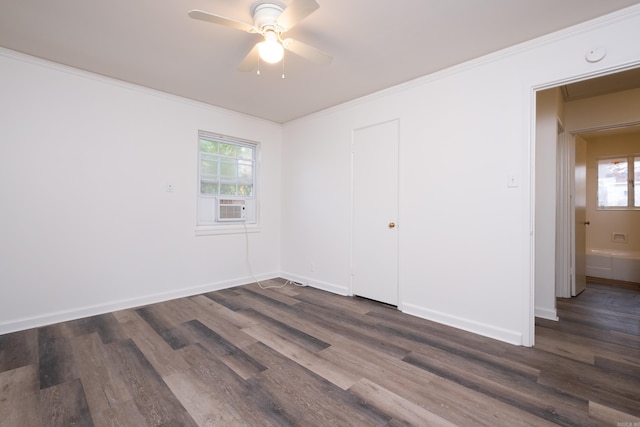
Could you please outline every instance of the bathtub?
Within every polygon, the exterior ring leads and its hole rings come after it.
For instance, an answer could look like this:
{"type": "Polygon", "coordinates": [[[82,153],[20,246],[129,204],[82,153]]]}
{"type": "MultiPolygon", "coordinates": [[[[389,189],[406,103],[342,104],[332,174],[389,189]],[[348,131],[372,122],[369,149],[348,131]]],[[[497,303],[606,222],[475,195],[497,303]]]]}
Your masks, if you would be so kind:
{"type": "Polygon", "coordinates": [[[590,277],[640,283],[640,252],[636,252],[610,249],[588,249],[586,252],[586,275],[590,277]]]}

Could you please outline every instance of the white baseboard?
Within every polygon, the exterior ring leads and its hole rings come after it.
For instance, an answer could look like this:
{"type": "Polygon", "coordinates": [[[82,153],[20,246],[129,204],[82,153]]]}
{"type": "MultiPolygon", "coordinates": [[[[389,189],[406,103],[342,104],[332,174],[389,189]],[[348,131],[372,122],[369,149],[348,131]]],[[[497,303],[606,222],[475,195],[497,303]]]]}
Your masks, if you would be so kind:
{"type": "Polygon", "coordinates": [[[512,344],[517,345],[523,345],[523,338],[520,332],[506,329],[455,316],[407,303],[402,304],[404,314],[409,314],[439,323],[459,329],[512,344]]]}
{"type": "MultiPolygon", "coordinates": [[[[524,345],[521,332],[497,327],[490,325],[428,309],[415,305],[402,302],[397,306],[404,313],[419,317],[480,335],[516,345],[524,345]]],[[[312,279],[283,272],[280,276],[286,279],[337,294],[345,296],[351,295],[347,286],[340,286],[324,282],[315,281],[312,279]]]]}
{"type": "Polygon", "coordinates": [[[535,317],[556,321],[560,320],[559,319],[557,315],[557,311],[554,309],[535,307],[535,317]]]}
{"type": "Polygon", "coordinates": [[[279,277],[277,273],[261,275],[253,278],[249,277],[211,283],[164,292],[99,304],[86,306],[68,310],[57,311],[40,315],[10,320],[0,324],[0,335],[4,334],[48,325],[60,322],[68,321],[146,305],[200,294],[255,282],[255,280],[267,280],[279,277]]]}
{"type": "Polygon", "coordinates": [[[344,296],[350,296],[349,289],[345,286],[341,286],[325,282],[319,281],[309,278],[288,273],[281,272],[280,277],[302,284],[329,292],[344,296]]]}
{"type": "MultiPolygon", "coordinates": [[[[254,282],[256,280],[267,280],[280,277],[332,293],[345,296],[351,295],[347,286],[337,285],[287,273],[264,274],[251,278],[247,277],[231,280],[211,283],[159,293],[82,307],[75,309],[53,312],[25,318],[10,320],[0,324],[0,335],[41,326],[107,313],[200,294],[228,288],[254,282]]],[[[522,345],[522,334],[517,331],[508,330],[447,314],[408,303],[402,303],[402,312],[491,338],[517,345],[522,345]]],[[[536,316],[541,317],[554,316],[556,312],[544,311],[539,312],[536,308],[536,316]]]]}

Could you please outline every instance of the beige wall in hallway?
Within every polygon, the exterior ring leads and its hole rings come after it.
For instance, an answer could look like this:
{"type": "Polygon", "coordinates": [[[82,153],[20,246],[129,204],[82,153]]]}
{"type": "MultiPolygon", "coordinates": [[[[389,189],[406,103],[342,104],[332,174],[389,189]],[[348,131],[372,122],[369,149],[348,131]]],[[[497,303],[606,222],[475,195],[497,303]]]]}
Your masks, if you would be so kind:
{"type": "Polygon", "coordinates": [[[597,159],[615,156],[626,156],[632,154],[640,154],[640,131],[636,130],[635,133],[622,134],[587,138],[587,178],[587,220],[591,222],[587,230],[587,248],[597,248],[636,251],[640,251],[640,210],[597,210],[597,159]],[[611,238],[611,233],[622,233],[628,236],[628,243],[613,242],[611,238]]]}

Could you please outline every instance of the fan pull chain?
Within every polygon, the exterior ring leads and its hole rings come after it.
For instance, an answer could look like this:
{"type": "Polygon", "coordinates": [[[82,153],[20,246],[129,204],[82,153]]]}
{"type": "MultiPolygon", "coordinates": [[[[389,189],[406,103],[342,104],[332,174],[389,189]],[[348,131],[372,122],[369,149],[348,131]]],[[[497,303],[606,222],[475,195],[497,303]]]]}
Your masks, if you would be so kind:
{"type": "Polygon", "coordinates": [[[285,79],[285,56],[283,56],[281,63],[282,61],[282,79],[285,79]]]}

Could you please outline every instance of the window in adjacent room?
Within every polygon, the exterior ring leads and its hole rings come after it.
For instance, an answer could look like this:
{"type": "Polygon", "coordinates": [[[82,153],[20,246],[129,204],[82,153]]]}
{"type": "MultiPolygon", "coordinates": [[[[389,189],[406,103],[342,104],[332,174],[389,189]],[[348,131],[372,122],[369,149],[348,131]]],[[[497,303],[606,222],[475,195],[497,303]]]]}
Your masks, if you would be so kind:
{"type": "Polygon", "coordinates": [[[598,189],[597,196],[599,209],[635,209],[640,208],[640,191],[636,185],[640,178],[640,156],[627,156],[598,160],[598,189]]]}
{"type": "Polygon", "coordinates": [[[257,143],[221,135],[200,131],[198,135],[198,153],[199,157],[198,180],[198,226],[225,225],[241,224],[246,223],[253,224],[257,223],[256,204],[256,161],[258,147],[257,143]]]}

